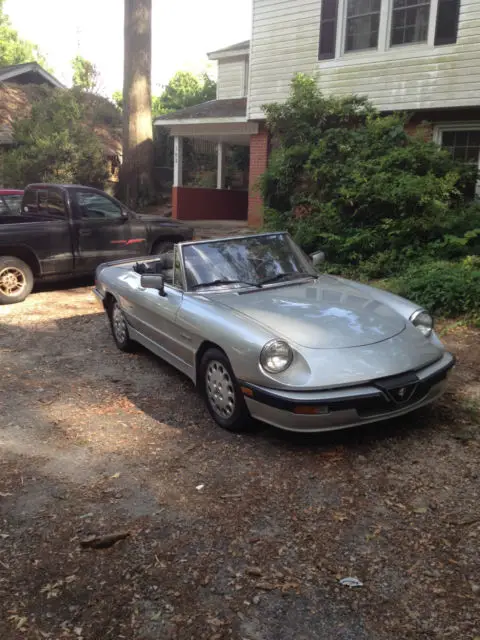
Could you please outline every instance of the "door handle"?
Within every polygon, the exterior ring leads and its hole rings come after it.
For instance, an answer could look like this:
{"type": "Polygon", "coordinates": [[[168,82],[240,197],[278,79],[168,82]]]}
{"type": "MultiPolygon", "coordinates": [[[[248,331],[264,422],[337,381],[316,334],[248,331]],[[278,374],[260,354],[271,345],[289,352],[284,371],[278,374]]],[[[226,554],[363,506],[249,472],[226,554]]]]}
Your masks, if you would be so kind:
{"type": "Polygon", "coordinates": [[[82,236],[88,236],[92,235],[92,230],[88,229],[82,229],[79,231],[79,235],[82,236]]]}

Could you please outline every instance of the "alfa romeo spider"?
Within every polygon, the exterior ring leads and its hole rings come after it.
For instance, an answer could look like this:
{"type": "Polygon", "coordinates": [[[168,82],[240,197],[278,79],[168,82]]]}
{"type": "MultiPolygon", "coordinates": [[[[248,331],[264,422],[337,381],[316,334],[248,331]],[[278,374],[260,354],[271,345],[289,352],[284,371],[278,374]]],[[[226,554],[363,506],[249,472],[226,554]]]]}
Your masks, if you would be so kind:
{"type": "Polygon", "coordinates": [[[125,260],[104,264],[97,268],[95,290],[107,313],[116,345],[123,351],[130,351],[139,343],[187,375],[199,389],[214,420],[225,429],[238,432],[247,429],[254,419],[288,430],[304,432],[335,430],[403,415],[435,401],[444,391],[449,373],[455,362],[453,355],[446,351],[435,331],[431,315],[416,304],[386,291],[321,272],[322,251],[308,257],[285,232],[179,243],[171,252],[139,260],[125,260]]]}

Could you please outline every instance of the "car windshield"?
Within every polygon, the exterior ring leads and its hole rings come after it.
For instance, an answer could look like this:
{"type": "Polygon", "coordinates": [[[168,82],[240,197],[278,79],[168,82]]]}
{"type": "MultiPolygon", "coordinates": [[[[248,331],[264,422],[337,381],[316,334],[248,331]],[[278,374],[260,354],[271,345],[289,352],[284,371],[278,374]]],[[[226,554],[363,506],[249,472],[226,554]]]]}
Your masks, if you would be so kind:
{"type": "Polygon", "coordinates": [[[253,286],[258,287],[272,283],[289,282],[304,277],[317,277],[315,269],[304,254],[293,242],[287,234],[268,234],[199,243],[183,246],[183,255],[188,289],[223,287],[239,288],[253,286]]]}

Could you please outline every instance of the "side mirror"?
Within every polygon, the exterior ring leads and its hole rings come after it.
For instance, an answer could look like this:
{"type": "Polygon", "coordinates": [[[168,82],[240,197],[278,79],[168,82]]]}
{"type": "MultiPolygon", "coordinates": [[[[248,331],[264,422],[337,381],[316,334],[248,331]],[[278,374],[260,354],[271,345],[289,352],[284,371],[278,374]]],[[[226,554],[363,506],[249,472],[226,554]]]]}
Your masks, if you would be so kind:
{"type": "Polygon", "coordinates": [[[128,219],[129,218],[129,214],[127,209],[125,209],[122,207],[121,211],[121,215],[124,220],[128,219]]]}
{"type": "Polygon", "coordinates": [[[158,275],[141,275],[141,287],[147,289],[149,288],[158,290],[160,296],[165,297],[164,282],[164,278],[162,275],[158,275]]]}
{"type": "Polygon", "coordinates": [[[311,254],[310,255],[311,258],[314,266],[316,267],[325,262],[325,253],[322,251],[318,251],[311,254]]]}

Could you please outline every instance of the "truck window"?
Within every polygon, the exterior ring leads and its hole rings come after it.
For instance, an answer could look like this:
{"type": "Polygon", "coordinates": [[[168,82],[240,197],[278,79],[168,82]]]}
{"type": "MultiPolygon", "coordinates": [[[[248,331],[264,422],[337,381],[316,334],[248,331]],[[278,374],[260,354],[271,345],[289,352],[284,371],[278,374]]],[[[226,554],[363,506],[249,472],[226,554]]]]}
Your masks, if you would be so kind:
{"type": "Polygon", "coordinates": [[[23,207],[24,213],[38,213],[37,200],[37,190],[32,189],[25,191],[23,202],[23,207]]]}
{"type": "Polygon", "coordinates": [[[41,212],[48,213],[48,192],[45,190],[39,190],[38,193],[38,211],[41,212]]]}
{"type": "Polygon", "coordinates": [[[11,214],[20,214],[21,208],[22,196],[20,195],[11,194],[3,196],[9,209],[11,214]]]}
{"type": "Polygon", "coordinates": [[[66,212],[64,198],[62,193],[54,190],[48,190],[48,212],[50,216],[54,216],[55,218],[64,219],[66,218],[66,212]]]}
{"type": "Polygon", "coordinates": [[[79,214],[82,219],[118,219],[122,217],[121,207],[107,197],[101,195],[99,194],[80,190],[75,192],[75,197],[79,214]]]}

